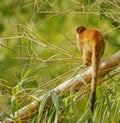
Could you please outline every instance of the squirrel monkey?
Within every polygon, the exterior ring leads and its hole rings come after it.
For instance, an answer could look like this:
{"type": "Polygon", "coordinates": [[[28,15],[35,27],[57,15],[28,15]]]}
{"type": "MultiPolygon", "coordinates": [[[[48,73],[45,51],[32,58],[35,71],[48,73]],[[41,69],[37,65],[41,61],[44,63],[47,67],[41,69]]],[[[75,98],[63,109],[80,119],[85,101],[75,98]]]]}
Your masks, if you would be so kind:
{"type": "Polygon", "coordinates": [[[78,49],[81,51],[82,55],[82,59],[85,65],[92,65],[92,75],[91,86],[90,103],[90,109],[92,113],[94,110],[95,99],[96,93],[97,80],[98,74],[98,70],[100,62],[100,60],[103,54],[105,47],[104,39],[103,36],[98,30],[91,28],[86,29],[85,27],[81,26],[80,26],[76,29],[77,43],[78,49]]]}

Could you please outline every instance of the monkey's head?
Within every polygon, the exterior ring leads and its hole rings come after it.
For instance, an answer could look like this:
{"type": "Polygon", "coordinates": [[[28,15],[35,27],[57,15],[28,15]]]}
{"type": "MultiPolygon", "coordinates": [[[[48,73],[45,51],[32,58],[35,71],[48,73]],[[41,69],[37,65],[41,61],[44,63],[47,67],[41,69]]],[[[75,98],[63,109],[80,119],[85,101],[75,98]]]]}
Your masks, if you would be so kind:
{"type": "Polygon", "coordinates": [[[76,30],[76,37],[79,39],[80,34],[86,29],[84,26],[79,26],[76,30]]]}
{"type": "Polygon", "coordinates": [[[79,34],[83,32],[86,28],[84,26],[80,26],[76,29],[76,33],[79,34]]]}

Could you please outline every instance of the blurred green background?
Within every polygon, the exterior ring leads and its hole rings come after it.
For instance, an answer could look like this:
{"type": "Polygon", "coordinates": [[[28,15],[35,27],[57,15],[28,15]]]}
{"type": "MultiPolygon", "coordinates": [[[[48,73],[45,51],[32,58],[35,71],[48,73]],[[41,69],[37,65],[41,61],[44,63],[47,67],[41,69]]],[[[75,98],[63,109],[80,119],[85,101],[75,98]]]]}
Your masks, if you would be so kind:
{"type": "MultiPolygon", "coordinates": [[[[8,101],[15,93],[14,89],[18,88],[17,92],[18,91],[22,96],[28,94],[35,94],[36,90],[42,91],[46,91],[56,86],[60,83],[64,82],[71,75],[68,73],[63,77],[59,77],[63,74],[81,65],[82,63],[81,59],[81,55],[78,50],[76,44],[75,29],[80,25],[87,27],[91,27],[96,28],[102,32],[105,38],[106,47],[103,59],[106,59],[120,49],[120,4],[119,0],[0,0],[0,92],[1,96],[0,103],[3,107],[4,104],[2,100],[2,97],[4,94],[4,103],[7,98],[7,105],[8,111],[5,106],[4,108],[0,107],[0,112],[7,113],[11,112],[10,105],[10,101],[8,101]],[[56,78],[53,82],[52,80],[56,78]]],[[[28,102],[23,101],[21,105],[25,105],[29,102],[28,98],[28,102]]]]}

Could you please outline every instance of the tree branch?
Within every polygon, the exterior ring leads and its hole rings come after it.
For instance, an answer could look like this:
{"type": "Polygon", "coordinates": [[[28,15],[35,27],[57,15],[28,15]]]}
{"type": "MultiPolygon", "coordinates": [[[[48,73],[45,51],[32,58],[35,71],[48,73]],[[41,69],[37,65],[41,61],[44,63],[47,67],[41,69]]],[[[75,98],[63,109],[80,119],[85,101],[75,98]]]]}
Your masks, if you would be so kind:
{"type": "MultiPolygon", "coordinates": [[[[74,89],[77,90],[81,88],[81,86],[85,85],[85,83],[83,82],[81,82],[81,77],[86,83],[87,84],[91,82],[91,78],[92,68],[91,66],[90,69],[89,69],[83,73],[81,74],[79,74],[64,82],[55,88],[49,91],[48,94],[49,92],[49,98],[50,96],[50,92],[54,91],[58,94],[60,94],[60,92],[65,92],[69,90],[70,90],[71,87],[74,86],[74,89]]],[[[34,101],[20,109],[16,112],[14,117],[17,122],[18,117],[22,120],[29,118],[30,116],[36,114],[34,113],[38,112],[38,108],[39,110],[41,100],[43,99],[46,94],[44,94],[42,95],[34,101]]],[[[99,69],[99,75],[97,76],[101,77],[103,76],[114,69],[120,65],[120,51],[119,51],[101,63],[99,69]]],[[[11,117],[13,117],[12,114],[11,117]]]]}

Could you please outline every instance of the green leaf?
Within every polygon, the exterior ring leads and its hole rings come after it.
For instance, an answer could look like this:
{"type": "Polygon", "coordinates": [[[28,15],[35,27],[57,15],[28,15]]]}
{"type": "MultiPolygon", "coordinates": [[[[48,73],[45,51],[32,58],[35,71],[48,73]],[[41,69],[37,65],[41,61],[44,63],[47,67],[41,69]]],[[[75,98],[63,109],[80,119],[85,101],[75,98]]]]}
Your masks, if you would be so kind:
{"type": "Polygon", "coordinates": [[[58,119],[58,111],[56,111],[55,116],[55,118],[54,123],[57,123],[58,119]]]}
{"type": "Polygon", "coordinates": [[[23,81],[26,77],[28,77],[31,71],[31,69],[28,69],[22,78],[23,81]]]}
{"type": "Polygon", "coordinates": [[[53,109],[49,116],[48,121],[47,119],[47,123],[52,123],[53,121],[53,117],[55,113],[55,109],[53,109]]]}
{"type": "Polygon", "coordinates": [[[11,101],[11,107],[13,116],[13,118],[16,110],[16,106],[15,101],[16,103],[15,98],[15,96],[12,96],[11,101]]]}
{"type": "Polygon", "coordinates": [[[50,93],[46,93],[43,98],[40,105],[38,115],[38,123],[41,121],[42,114],[44,110],[45,105],[47,100],[50,95],[50,93]]]}
{"type": "Polygon", "coordinates": [[[57,93],[56,95],[55,91],[52,91],[52,101],[57,112],[59,111],[59,103],[57,93]]]}
{"type": "Polygon", "coordinates": [[[9,121],[13,121],[12,117],[11,117],[7,114],[0,114],[0,120],[4,120],[7,119],[9,121]]]}

